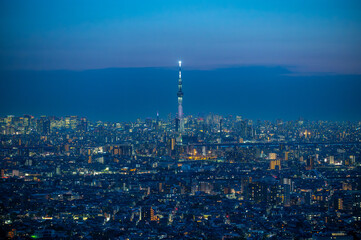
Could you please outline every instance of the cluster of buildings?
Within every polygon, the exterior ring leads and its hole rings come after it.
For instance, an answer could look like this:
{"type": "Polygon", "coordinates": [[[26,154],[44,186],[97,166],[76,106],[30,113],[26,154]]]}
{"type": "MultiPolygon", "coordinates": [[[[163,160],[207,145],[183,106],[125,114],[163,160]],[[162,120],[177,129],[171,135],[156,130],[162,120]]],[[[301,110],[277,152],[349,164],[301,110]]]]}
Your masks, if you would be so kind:
{"type": "Polygon", "coordinates": [[[359,239],[361,235],[361,123],[314,122],[308,121],[252,121],[236,116],[222,116],[211,114],[203,117],[182,117],[182,132],[177,127],[177,121],[157,118],[125,123],[90,122],[85,118],[74,117],[45,117],[36,118],[29,116],[0,118],[0,167],[1,171],[0,204],[1,238],[25,239],[29,238],[50,239],[226,239],[359,239]]]}

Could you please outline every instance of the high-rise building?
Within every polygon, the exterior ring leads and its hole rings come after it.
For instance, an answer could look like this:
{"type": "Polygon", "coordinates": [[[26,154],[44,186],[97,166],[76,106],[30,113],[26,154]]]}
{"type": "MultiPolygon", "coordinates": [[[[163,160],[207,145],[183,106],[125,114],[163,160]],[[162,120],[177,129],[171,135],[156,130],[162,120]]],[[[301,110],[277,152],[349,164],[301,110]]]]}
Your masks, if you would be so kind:
{"type": "Polygon", "coordinates": [[[223,125],[222,127],[223,122],[223,118],[222,117],[219,121],[219,126],[220,136],[222,136],[222,134],[223,128],[222,130],[223,125]]]}
{"type": "Polygon", "coordinates": [[[289,152],[287,151],[285,152],[284,153],[284,159],[286,162],[289,158],[289,152]]]}
{"type": "Polygon", "coordinates": [[[314,158],[313,156],[309,156],[306,161],[306,169],[308,170],[312,170],[314,166],[314,158]]]}
{"type": "Polygon", "coordinates": [[[154,214],[154,209],[150,206],[144,206],[146,207],[141,207],[141,212],[140,216],[141,218],[140,220],[149,222],[151,221],[155,221],[157,220],[155,215],[154,214]]]}
{"type": "Polygon", "coordinates": [[[273,170],[281,170],[281,163],[280,159],[275,159],[277,160],[270,160],[270,169],[273,170]]]}
{"type": "Polygon", "coordinates": [[[81,118],[79,122],[78,121],[77,129],[82,132],[86,132],[88,129],[88,122],[86,118],[81,118]]]}
{"type": "Polygon", "coordinates": [[[252,201],[256,203],[259,203],[266,200],[267,195],[267,191],[266,187],[263,183],[257,182],[252,182],[254,183],[249,183],[248,188],[248,200],[252,201]]]}
{"type": "Polygon", "coordinates": [[[171,150],[172,152],[175,148],[175,140],[173,137],[171,140],[171,150]]]}
{"type": "Polygon", "coordinates": [[[37,121],[37,129],[39,134],[46,135],[50,134],[50,121],[47,117],[43,116],[37,121]]]}
{"type": "Polygon", "coordinates": [[[271,160],[275,160],[277,158],[277,154],[275,153],[269,153],[269,159],[271,160]]]}
{"type": "Polygon", "coordinates": [[[328,163],[333,165],[334,163],[334,156],[329,156],[328,158],[327,156],[328,163]]]}

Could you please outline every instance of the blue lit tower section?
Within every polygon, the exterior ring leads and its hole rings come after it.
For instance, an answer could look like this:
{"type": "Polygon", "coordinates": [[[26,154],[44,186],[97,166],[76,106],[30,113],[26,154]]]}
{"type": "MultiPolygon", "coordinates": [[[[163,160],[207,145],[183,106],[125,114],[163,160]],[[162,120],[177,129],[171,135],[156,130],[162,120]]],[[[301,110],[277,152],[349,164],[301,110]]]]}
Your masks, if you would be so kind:
{"type": "Polygon", "coordinates": [[[176,128],[177,132],[181,133],[184,131],[184,127],[183,110],[182,104],[183,98],[182,86],[181,69],[181,61],[179,61],[179,74],[178,87],[178,91],[177,95],[178,99],[178,115],[176,121],[176,128]]]}

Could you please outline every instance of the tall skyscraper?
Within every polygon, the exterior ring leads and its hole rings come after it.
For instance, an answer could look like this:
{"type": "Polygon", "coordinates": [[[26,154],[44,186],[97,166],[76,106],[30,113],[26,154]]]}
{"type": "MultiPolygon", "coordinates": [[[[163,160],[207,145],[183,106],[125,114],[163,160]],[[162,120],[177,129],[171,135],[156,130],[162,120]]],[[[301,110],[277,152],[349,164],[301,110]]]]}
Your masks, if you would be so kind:
{"type": "Polygon", "coordinates": [[[184,126],[183,109],[182,105],[183,97],[182,86],[181,69],[181,61],[179,61],[179,72],[178,89],[178,94],[177,92],[178,100],[178,115],[176,119],[176,131],[181,134],[184,130],[184,126]]]}
{"type": "Polygon", "coordinates": [[[37,121],[37,129],[39,134],[46,135],[50,134],[50,121],[47,117],[43,116],[37,121]]]}
{"type": "Polygon", "coordinates": [[[144,206],[146,207],[141,207],[140,220],[149,222],[152,221],[157,221],[157,217],[154,214],[154,209],[150,206],[144,206]]]}
{"type": "Polygon", "coordinates": [[[306,169],[308,170],[312,170],[314,166],[314,158],[313,156],[309,156],[306,161],[306,169]]]}

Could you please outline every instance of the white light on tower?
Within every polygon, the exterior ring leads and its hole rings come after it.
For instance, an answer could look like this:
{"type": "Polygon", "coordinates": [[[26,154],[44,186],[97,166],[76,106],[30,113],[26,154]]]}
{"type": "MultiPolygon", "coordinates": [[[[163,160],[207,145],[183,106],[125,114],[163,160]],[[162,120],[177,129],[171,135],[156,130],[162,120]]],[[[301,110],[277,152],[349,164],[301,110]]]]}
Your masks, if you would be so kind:
{"type": "Polygon", "coordinates": [[[179,61],[179,67],[181,67],[181,63],[183,62],[179,61]]]}

